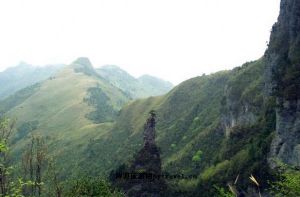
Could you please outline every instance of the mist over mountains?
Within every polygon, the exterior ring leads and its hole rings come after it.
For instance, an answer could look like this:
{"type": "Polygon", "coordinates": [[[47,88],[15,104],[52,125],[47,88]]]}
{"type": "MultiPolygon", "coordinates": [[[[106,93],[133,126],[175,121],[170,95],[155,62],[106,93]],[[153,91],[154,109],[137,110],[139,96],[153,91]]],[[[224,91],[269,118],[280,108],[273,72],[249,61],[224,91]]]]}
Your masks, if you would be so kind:
{"type": "MultiPolygon", "coordinates": [[[[171,83],[155,77],[148,75],[143,75],[137,79],[132,76],[128,73],[117,66],[109,65],[94,69],[90,61],[86,58],[79,58],[80,63],[86,66],[91,66],[91,72],[96,72],[110,83],[124,91],[128,94],[133,98],[145,98],[145,97],[161,95],[165,93],[170,90],[173,86],[171,83]]],[[[56,65],[36,66],[24,62],[20,62],[17,66],[8,68],[0,73],[0,101],[7,97],[22,89],[34,84],[45,80],[53,76],[64,68],[67,65],[61,64],[56,65]]]]}

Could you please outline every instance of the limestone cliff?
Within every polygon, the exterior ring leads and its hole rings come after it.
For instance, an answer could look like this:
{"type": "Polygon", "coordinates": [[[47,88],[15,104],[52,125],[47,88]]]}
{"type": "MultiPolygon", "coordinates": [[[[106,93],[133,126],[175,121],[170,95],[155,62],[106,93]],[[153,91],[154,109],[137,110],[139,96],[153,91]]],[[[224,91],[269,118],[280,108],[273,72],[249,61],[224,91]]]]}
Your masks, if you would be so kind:
{"type": "Polygon", "coordinates": [[[300,166],[300,0],[281,0],[280,13],[277,23],[273,26],[268,49],[265,54],[266,62],[266,69],[265,73],[266,79],[266,93],[275,97],[277,102],[276,113],[276,135],[271,146],[270,160],[271,167],[276,167],[277,163],[284,163],[296,166],[300,166]]]}
{"type": "Polygon", "coordinates": [[[233,69],[231,73],[231,77],[228,81],[224,89],[224,92],[222,100],[222,107],[221,112],[222,121],[221,123],[227,137],[229,136],[233,128],[239,126],[247,126],[255,124],[262,115],[263,110],[263,105],[264,101],[262,92],[263,88],[263,81],[261,75],[263,71],[264,67],[264,61],[265,60],[261,59],[253,62],[246,63],[240,67],[233,69]]]}

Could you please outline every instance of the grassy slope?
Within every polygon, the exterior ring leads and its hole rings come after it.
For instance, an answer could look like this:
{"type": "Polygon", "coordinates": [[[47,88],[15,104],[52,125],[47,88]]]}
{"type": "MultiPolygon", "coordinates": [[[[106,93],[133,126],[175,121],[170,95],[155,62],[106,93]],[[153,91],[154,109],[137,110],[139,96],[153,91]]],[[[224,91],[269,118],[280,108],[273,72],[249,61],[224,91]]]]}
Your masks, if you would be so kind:
{"type": "Polygon", "coordinates": [[[103,167],[105,173],[107,173],[119,164],[128,161],[137,150],[141,147],[143,126],[149,111],[153,109],[157,110],[158,118],[157,133],[158,131],[157,141],[162,150],[163,166],[171,171],[190,171],[193,167],[189,158],[187,163],[177,162],[175,167],[171,163],[181,160],[178,158],[186,158],[198,150],[198,144],[195,144],[195,137],[203,135],[209,130],[217,126],[216,121],[219,117],[219,112],[221,96],[224,90],[224,86],[228,76],[229,72],[220,72],[213,75],[193,78],[179,85],[166,95],[158,97],[151,97],[147,99],[140,99],[132,102],[123,108],[111,132],[109,132],[108,139],[109,143],[105,143],[105,141],[100,139],[90,142],[90,149],[87,151],[96,153],[95,157],[87,159],[89,163],[101,163],[109,168],[103,167]],[[116,162],[111,165],[108,165],[111,160],[116,162]],[[176,145],[176,148],[171,148],[172,143],[176,145]]]}
{"type": "MultiPolygon", "coordinates": [[[[108,96],[112,105],[117,109],[120,109],[122,103],[128,101],[128,98],[119,90],[101,79],[94,76],[88,76],[83,73],[74,71],[72,66],[69,66],[59,73],[52,79],[47,80],[42,83],[33,91],[29,91],[28,96],[20,100],[18,97],[11,97],[10,100],[18,100],[14,105],[10,105],[10,109],[7,114],[11,117],[17,119],[17,128],[21,128],[25,124],[31,122],[37,122],[37,127],[33,132],[47,137],[47,142],[49,146],[49,154],[57,156],[62,160],[59,163],[65,168],[71,170],[70,166],[74,166],[80,158],[85,156],[81,154],[82,147],[86,145],[88,141],[96,136],[100,136],[106,133],[112,127],[112,123],[95,124],[90,120],[86,118],[86,114],[94,110],[93,106],[89,106],[84,100],[88,95],[89,88],[99,86],[108,96]]],[[[26,137],[16,143],[13,150],[17,158],[21,151],[28,142],[29,138],[29,133],[26,137]]],[[[4,107],[6,101],[1,103],[4,107]]],[[[66,169],[66,173],[70,172],[66,169]]]]}
{"type": "Polygon", "coordinates": [[[149,93],[151,94],[151,92],[148,92],[137,82],[139,81],[125,71],[116,66],[109,65],[111,66],[106,66],[99,68],[96,69],[97,73],[108,81],[115,86],[123,90],[124,91],[133,98],[140,98],[149,96],[149,93]]]}
{"type": "Polygon", "coordinates": [[[162,95],[166,93],[172,89],[173,88],[173,84],[167,81],[165,81],[159,78],[148,75],[142,75],[137,79],[139,83],[145,89],[150,93],[152,93],[149,95],[155,96],[162,95]]]}
{"type": "Polygon", "coordinates": [[[142,138],[142,127],[148,114],[151,109],[155,109],[158,115],[158,119],[157,132],[158,132],[157,141],[162,150],[163,165],[171,171],[186,170],[193,167],[186,163],[182,166],[170,166],[174,161],[179,160],[187,154],[191,154],[198,149],[195,143],[195,137],[204,135],[206,131],[215,126],[219,116],[220,101],[221,101],[225,83],[228,77],[228,72],[220,72],[213,75],[194,78],[187,81],[174,88],[171,92],[164,96],[135,101],[128,106],[122,109],[121,114],[116,124],[115,128],[121,132],[129,132],[131,138],[124,140],[125,150],[122,146],[119,151],[124,154],[126,151],[135,150],[140,146],[142,138]],[[139,140],[136,145],[134,140],[139,140]]]}

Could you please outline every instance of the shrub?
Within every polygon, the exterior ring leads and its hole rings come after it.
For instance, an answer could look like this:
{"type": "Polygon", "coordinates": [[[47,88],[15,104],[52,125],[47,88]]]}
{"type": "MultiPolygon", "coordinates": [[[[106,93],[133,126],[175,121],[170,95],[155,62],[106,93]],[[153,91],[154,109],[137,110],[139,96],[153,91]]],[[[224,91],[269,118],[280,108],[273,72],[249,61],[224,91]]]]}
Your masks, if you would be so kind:
{"type": "Polygon", "coordinates": [[[292,171],[293,172],[288,172],[281,175],[278,181],[271,183],[271,192],[274,196],[279,197],[288,196],[286,197],[293,196],[300,196],[300,172],[296,172],[292,171]]]}

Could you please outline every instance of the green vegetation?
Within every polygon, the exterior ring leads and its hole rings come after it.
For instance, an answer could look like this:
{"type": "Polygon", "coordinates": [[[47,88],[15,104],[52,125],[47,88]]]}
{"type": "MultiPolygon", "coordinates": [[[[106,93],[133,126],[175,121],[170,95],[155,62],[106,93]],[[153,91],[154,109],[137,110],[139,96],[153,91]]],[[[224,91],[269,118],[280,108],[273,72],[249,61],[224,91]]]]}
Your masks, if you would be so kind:
{"type": "Polygon", "coordinates": [[[267,180],[273,178],[269,170],[266,158],[275,128],[275,103],[273,99],[263,99],[263,78],[264,60],[259,60],[244,65],[231,71],[221,72],[212,75],[198,77],[187,81],[181,84],[165,96],[134,101],[122,109],[111,134],[110,143],[119,144],[116,153],[110,152],[111,158],[119,163],[125,163],[141,146],[143,124],[141,124],[151,109],[155,109],[157,113],[157,139],[158,145],[161,149],[162,163],[164,170],[171,173],[199,174],[198,182],[188,189],[190,193],[212,196],[216,191],[211,186],[215,184],[227,188],[227,181],[234,181],[239,174],[237,186],[239,190],[246,190],[251,183],[249,176],[253,173],[257,179],[262,180],[262,187],[267,187],[267,180]],[[222,128],[224,124],[228,125],[227,118],[236,120],[236,125],[229,126],[228,131],[222,128]]]}
{"type": "Polygon", "coordinates": [[[192,161],[195,162],[199,162],[201,159],[201,155],[204,153],[200,150],[198,151],[197,151],[195,155],[192,157],[192,161]]]}
{"type": "Polygon", "coordinates": [[[108,182],[100,178],[88,177],[84,177],[82,178],[72,182],[70,190],[65,196],[70,197],[125,197],[125,195],[118,191],[112,188],[108,182]]]}
{"type": "Polygon", "coordinates": [[[93,88],[89,88],[88,91],[88,97],[83,100],[89,104],[87,105],[95,106],[96,110],[86,115],[87,118],[91,120],[95,123],[99,123],[110,122],[114,120],[117,114],[117,112],[110,103],[110,99],[100,87],[97,87],[93,88]]]}
{"type": "Polygon", "coordinates": [[[173,86],[170,82],[148,75],[143,75],[137,79],[140,85],[144,89],[148,92],[144,97],[148,96],[153,96],[162,95],[166,93],[172,89],[173,87],[173,86]]]}
{"type": "Polygon", "coordinates": [[[233,197],[237,196],[235,195],[231,192],[224,189],[225,188],[219,188],[221,187],[214,186],[216,190],[216,196],[221,197],[233,197]]]}
{"type": "Polygon", "coordinates": [[[285,170],[284,173],[281,173],[275,182],[271,183],[271,192],[274,196],[279,197],[285,197],[283,196],[289,197],[296,196],[300,196],[300,172],[295,170],[287,169],[289,170],[285,170]]]}
{"type": "Polygon", "coordinates": [[[101,119],[96,112],[101,112],[99,102],[97,97],[103,93],[109,100],[109,105],[113,106],[114,116],[108,116],[103,119],[110,120],[115,116],[115,114],[129,99],[122,91],[96,76],[89,76],[82,73],[75,73],[72,65],[65,67],[65,68],[51,79],[31,87],[19,91],[8,99],[0,102],[0,107],[5,112],[7,116],[17,120],[16,125],[17,130],[12,137],[13,148],[11,151],[15,158],[20,158],[30,140],[31,134],[37,134],[44,137],[48,145],[48,150],[52,157],[58,158],[58,169],[66,169],[63,173],[71,176],[75,176],[81,171],[80,168],[86,165],[79,158],[85,158],[85,150],[90,139],[98,139],[107,134],[114,123],[108,122],[97,124],[87,118],[88,114],[92,115],[96,113],[96,118],[101,119]],[[97,91],[97,87],[101,88],[101,93],[97,91]],[[96,92],[92,92],[89,90],[96,90],[96,92]]]}
{"type": "Polygon", "coordinates": [[[18,141],[26,137],[28,134],[36,129],[37,129],[38,123],[38,121],[28,121],[30,122],[26,122],[21,125],[20,126],[17,130],[18,131],[14,137],[12,141],[12,145],[13,144],[18,141]]]}
{"type": "Polygon", "coordinates": [[[176,148],[176,144],[171,144],[171,148],[176,148]]]}
{"type": "Polygon", "coordinates": [[[0,116],[0,196],[10,197],[23,197],[22,192],[24,188],[32,185],[32,181],[28,181],[24,182],[21,177],[15,177],[13,174],[14,170],[15,172],[15,167],[10,165],[9,162],[9,148],[8,144],[13,130],[14,124],[15,123],[8,120],[8,119],[3,116],[0,116]]]}
{"type": "Polygon", "coordinates": [[[206,191],[200,194],[208,196],[217,191],[210,185],[218,185],[226,189],[227,181],[234,180],[239,173],[238,189],[243,190],[251,184],[248,178],[252,172],[260,181],[263,177],[262,186],[266,188],[266,181],[271,174],[266,167],[266,157],[274,129],[275,121],[274,101],[262,100],[262,82],[263,60],[258,60],[244,65],[231,71],[224,71],[191,79],[181,84],[164,96],[136,100],[124,106],[128,98],[123,92],[97,77],[74,71],[72,67],[66,67],[60,75],[39,85],[32,95],[9,110],[8,115],[18,118],[18,131],[14,138],[16,143],[14,154],[19,156],[28,143],[28,133],[39,133],[47,139],[49,153],[56,161],[56,169],[64,169],[58,179],[72,179],[80,175],[87,175],[96,177],[101,174],[107,175],[120,164],[131,160],[136,152],[141,146],[143,123],[152,109],[156,110],[157,120],[157,143],[161,150],[163,170],[173,174],[198,175],[198,179],[193,181],[185,180],[187,187],[181,185],[187,193],[206,191]],[[236,125],[228,126],[231,120],[235,120],[236,125]],[[124,105],[118,116],[117,111],[124,105]],[[222,129],[227,124],[227,130],[222,129]],[[67,82],[73,80],[72,84],[67,82]],[[63,147],[63,151],[58,151],[63,147]]]}
{"type": "Polygon", "coordinates": [[[106,196],[117,197],[125,196],[122,193],[111,187],[109,183],[103,179],[91,177],[85,177],[69,182],[62,182],[58,180],[59,172],[55,168],[55,164],[52,159],[46,162],[47,156],[45,142],[41,137],[32,136],[31,141],[26,152],[23,153],[21,170],[18,174],[16,166],[10,165],[10,158],[8,145],[14,128],[14,123],[2,116],[0,116],[0,196],[10,197],[41,196],[54,196],[58,197],[62,196],[79,197],[85,197],[96,196],[102,197],[106,196]],[[46,170],[44,169],[47,168],[46,176],[44,177],[42,172],[46,170]]]}
{"type": "MultiPolygon", "coordinates": [[[[196,175],[198,178],[194,180],[174,180],[170,181],[176,195],[181,196],[193,195],[210,196],[214,195],[217,190],[211,186],[216,185],[220,188],[227,188],[228,182],[232,182],[239,177],[235,186],[238,191],[246,191],[249,186],[254,184],[248,179],[252,173],[260,182],[262,189],[269,187],[267,180],[273,180],[273,173],[268,169],[267,156],[275,127],[275,101],[272,97],[263,98],[263,79],[264,59],[247,63],[231,71],[224,71],[191,79],[184,82],[176,87],[166,95],[137,100],[129,102],[128,96],[123,92],[98,76],[75,71],[72,66],[66,68],[58,75],[54,79],[43,82],[30,96],[18,103],[6,112],[9,116],[18,118],[15,146],[12,152],[17,158],[27,146],[29,142],[27,135],[38,133],[46,139],[49,153],[56,160],[55,171],[62,172],[56,178],[60,181],[51,183],[59,192],[63,181],[86,176],[97,177],[101,175],[108,176],[110,171],[116,169],[121,163],[125,163],[133,159],[136,152],[142,145],[143,126],[149,112],[154,109],[157,117],[157,143],[160,148],[163,171],[172,174],[196,175]]],[[[79,180],[83,186],[79,192],[93,191],[93,185],[100,181],[105,189],[107,185],[100,180],[79,180]]],[[[226,189],[218,189],[220,195],[230,195],[226,189]]],[[[73,186],[73,191],[81,187],[73,186]]],[[[1,102],[0,106],[5,106],[5,102],[1,102]]],[[[50,180],[55,180],[53,176],[50,180]]]]}
{"type": "MultiPolygon", "coordinates": [[[[300,95],[300,49],[299,28],[296,24],[299,20],[299,3],[295,1],[286,1],[282,6],[279,22],[273,26],[269,47],[264,57],[256,61],[248,62],[241,66],[229,71],[223,71],[190,79],[180,84],[171,90],[171,84],[149,76],[143,76],[136,79],[117,67],[109,66],[96,71],[87,58],[80,58],[49,79],[21,90],[6,99],[4,97],[19,89],[35,82],[28,79],[29,73],[25,81],[19,80],[0,91],[0,111],[9,117],[17,119],[16,126],[1,116],[0,121],[0,184],[1,196],[100,196],[123,196],[123,194],[111,186],[103,177],[108,176],[112,180],[113,173],[127,169],[128,164],[137,157],[145,163],[149,163],[152,167],[159,163],[159,170],[171,174],[195,175],[196,179],[166,180],[168,184],[167,192],[168,196],[199,196],[206,197],[217,196],[228,197],[241,195],[250,196],[261,196],[261,192],[269,192],[275,196],[300,196],[300,176],[298,167],[273,170],[269,168],[268,155],[276,151],[271,143],[275,135],[282,137],[284,148],[288,151],[298,145],[297,130],[291,133],[295,139],[285,140],[290,131],[275,131],[275,126],[281,126],[288,122],[292,123],[284,130],[292,130],[298,126],[298,106],[300,95]],[[144,149],[136,155],[142,146],[144,124],[150,110],[155,110],[156,120],[156,143],[159,148],[155,148],[155,157],[144,149]],[[131,101],[131,98],[139,98],[151,95],[159,95],[168,92],[164,95],[131,101]],[[13,128],[17,128],[15,133],[11,136],[13,128]],[[277,122],[281,118],[290,120],[277,122]],[[11,153],[11,160],[7,159],[11,153]]],[[[4,72],[0,74],[0,86],[4,87],[6,82],[16,78],[10,73],[1,80],[4,72]]],[[[133,188],[131,192],[136,192],[138,188],[133,188]]]]}
{"type": "Polygon", "coordinates": [[[9,111],[11,109],[17,106],[23,102],[31,96],[36,92],[39,90],[40,84],[38,83],[31,86],[25,88],[19,91],[5,99],[1,101],[0,109],[0,113],[4,113],[9,111]]]}

